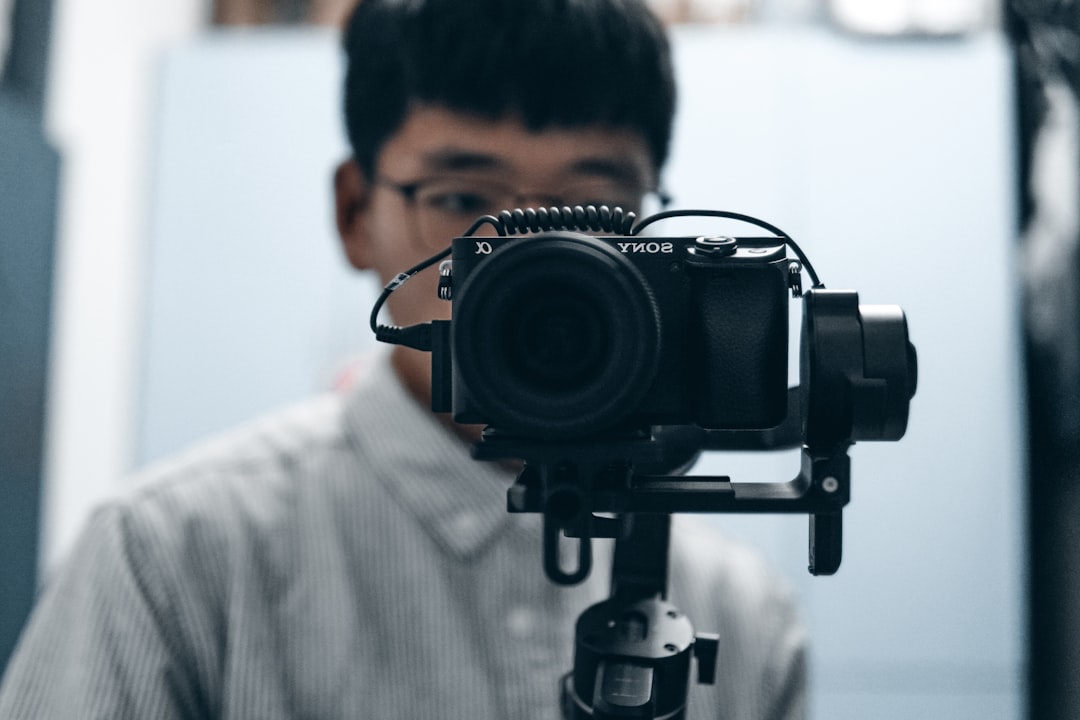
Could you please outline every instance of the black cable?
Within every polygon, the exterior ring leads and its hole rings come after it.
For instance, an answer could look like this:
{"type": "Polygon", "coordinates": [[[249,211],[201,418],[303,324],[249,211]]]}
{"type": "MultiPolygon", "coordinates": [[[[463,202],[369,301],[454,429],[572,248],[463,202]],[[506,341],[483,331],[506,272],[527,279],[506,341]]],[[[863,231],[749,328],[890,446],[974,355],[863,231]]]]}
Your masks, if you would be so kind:
{"type": "Polygon", "coordinates": [[[498,214],[498,219],[506,233],[512,234],[558,230],[576,230],[600,232],[629,235],[637,216],[632,212],[626,212],[620,207],[611,208],[607,205],[595,206],[591,205],[583,206],[573,206],[504,210],[498,214]]]}
{"type": "MultiPolygon", "coordinates": [[[[392,292],[393,292],[416,274],[451,255],[452,247],[448,245],[445,249],[407,270],[396,275],[383,289],[373,306],[369,320],[370,327],[378,341],[407,346],[426,351],[431,351],[430,322],[406,327],[379,324],[378,315],[392,292]]],[[[475,220],[462,236],[469,237],[485,224],[492,224],[500,236],[506,236],[505,227],[497,217],[486,215],[475,220]]]]}
{"type": "Polygon", "coordinates": [[[659,212],[641,220],[633,229],[630,234],[637,235],[646,227],[658,221],[675,217],[701,216],[733,219],[757,226],[769,231],[775,235],[793,250],[810,277],[815,288],[825,288],[806,255],[798,245],[789,235],[770,223],[748,215],[729,211],[713,210],[689,210],[673,210],[659,212]]]}
{"type": "Polygon", "coordinates": [[[382,325],[378,323],[378,315],[391,293],[416,274],[449,256],[452,248],[448,247],[435,255],[430,257],[406,271],[398,274],[384,287],[373,307],[369,322],[377,340],[393,344],[404,345],[420,350],[430,351],[430,323],[424,323],[403,328],[391,325],[382,325]]]}

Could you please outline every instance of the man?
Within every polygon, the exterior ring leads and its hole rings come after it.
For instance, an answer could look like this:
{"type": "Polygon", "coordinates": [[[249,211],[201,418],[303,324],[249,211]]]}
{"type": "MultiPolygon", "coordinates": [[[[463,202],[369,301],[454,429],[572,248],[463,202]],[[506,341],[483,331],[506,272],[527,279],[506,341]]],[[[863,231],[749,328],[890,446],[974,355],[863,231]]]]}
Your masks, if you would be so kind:
{"type": "MultiPolygon", "coordinates": [[[[597,570],[578,587],[554,586],[542,573],[539,517],[506,514],[507,469],[470,460],[467,446],[477,431],[430,414],[430,356],[398,346],[344,395],[323,397],[235,432],[147,472],[135,493],[98,511],[64,570],[45,591],[0,690],[0,718],[557,718],[557,678],[571,667],[574,620],[587,606],[607,596],[608,547],[598,547],[597,570]]],[[[655,19],[635,0],[362,0],[346,28],[346,121],[354,155],[336,171],[337,223],[349,263],[388,279],[438,250],[477,215],[510,206],[612,202],[631,207],[656,188],[668,145],[675,99],[667,43],[655,19]]],[[[673,531],[670,595],[700,629],[721,634],[717,685],[692,689],[690,718],[801,718],[804,704],[804,638],[789,599],[749,551],[688,520],[673,531]]],[[[406,325],[447,316],[429,272],[402,286],[389,303],[395,324],[406,325]]]]}

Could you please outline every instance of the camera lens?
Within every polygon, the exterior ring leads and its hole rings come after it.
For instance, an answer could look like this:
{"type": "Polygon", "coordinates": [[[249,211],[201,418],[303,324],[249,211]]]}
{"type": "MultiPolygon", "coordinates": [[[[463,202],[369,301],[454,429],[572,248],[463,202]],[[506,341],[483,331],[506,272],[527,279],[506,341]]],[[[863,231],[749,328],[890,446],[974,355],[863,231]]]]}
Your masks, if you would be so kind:
{"type": "Polygon", "coordinates": [[[614,347],[601,311],[591,301],[589,295],[570,285],[534,283],[519,290],[520,306],[507,308],[501,333],[502,351],[508,373],[513,373],[513,380],[538,391],[558,393],[595,382],[609,362],[614,347]]]}
{"type": "Polygon", "coordinates": [[[642,273],[608,242],[581,234],[564,232],[536,235],[505,242],[472,269],[454,300],[452,339],[455,369],[474,410],[496,428],[534,437],[581,436],[599,432],[618,422],[636,407],[649,388],[657,368],[660,345],[659,311],[642,273]]]}

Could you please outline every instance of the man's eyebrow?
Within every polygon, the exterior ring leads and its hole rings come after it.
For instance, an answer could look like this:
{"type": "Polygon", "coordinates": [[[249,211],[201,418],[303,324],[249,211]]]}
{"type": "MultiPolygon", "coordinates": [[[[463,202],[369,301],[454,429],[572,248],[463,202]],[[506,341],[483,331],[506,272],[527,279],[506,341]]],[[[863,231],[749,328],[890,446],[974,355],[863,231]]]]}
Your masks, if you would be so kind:
{"type": "MultiPolygon", "coordinates": [[[[425,154],[423,160],[426,167],[435,172],[456,172],[480,170],[507,170],[511,168],[511,163],[497,155],[481,151],[452,148],[441,148],[425,154]]],[[[568,168],[570,175],[599,177],[631,185],[647,181],[647,177],[643,177],[640,167],[630,160],[603,156],[577,158],[568,168]]]]}
{"type": "Polygon", "coordinates": [[[573,163],[571,169],[574,174],[598,176],[630,185],[648,180],[642,176],[639,166],[628,160],[604,157],[592,157],[590,158],[583,158],[573,163]]]}
{"type": "Polygon", "coordinates": [[[494,155],[477,151],[453,149],[440,149],[424,155],[424,164],[432,170],[443,172],[494,169],[499,169],[506,166],[506,162],[494,155]]]}

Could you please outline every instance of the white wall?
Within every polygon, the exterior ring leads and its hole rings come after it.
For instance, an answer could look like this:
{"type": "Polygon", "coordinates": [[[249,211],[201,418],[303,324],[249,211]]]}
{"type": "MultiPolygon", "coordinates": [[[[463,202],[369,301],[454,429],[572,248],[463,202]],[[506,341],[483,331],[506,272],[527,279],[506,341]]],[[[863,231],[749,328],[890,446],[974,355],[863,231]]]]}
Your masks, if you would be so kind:
{"type": "Polygon", "coordinates": [[[139,462],[158,458],[207,435],[329,386],[351,352],[373,343],[365,318],[372,286],[369,279],[347,271],[333,225],[332,173],[348,153],[340,119],[338,50],[331,30],[308,30],[212,33],[167,54],[161,67],[151,217],[143,288],[146,313],[143,376],[135,438],[139,462]]]}
{"type": "Polygon", "coordinates": [[[140,281],[144,261],[148,179],[152,109],[157,91],[157,57],[162,48],[194,32],[203,18],[204,0],[57,0],[53,10],[53,39],[47,107],[47,133],[62,157],[55,281],[54,316],[46,442],[42,567],[47,570],[73,540],[89,508],[109,493],[131,466],[133,449],[133,409],[136,398],[142,298],[140,281]]]}

